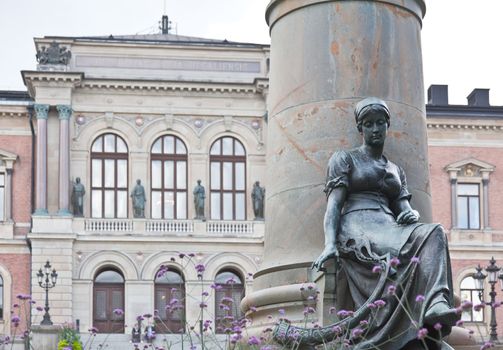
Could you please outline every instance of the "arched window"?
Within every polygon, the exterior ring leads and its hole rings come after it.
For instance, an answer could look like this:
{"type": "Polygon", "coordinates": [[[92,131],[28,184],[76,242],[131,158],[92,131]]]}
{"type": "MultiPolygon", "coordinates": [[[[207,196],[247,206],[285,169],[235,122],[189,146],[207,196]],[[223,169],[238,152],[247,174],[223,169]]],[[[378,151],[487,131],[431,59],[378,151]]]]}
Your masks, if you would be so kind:
{"type": "Polygon", "coordinates": [[[126,144],[122,138],[114,134],[105,134],[98,137],[94,142],[91,149],[91,216],[94,218],[127,218],[128,214],[128,149],[126,144]]]}
{"type": "Polygon", "coordinates": [[[182,140],[175,136],[168,135],[158,138],[154,143],[151,150],[151,217],[154,219],[187,219],[187,149],[182,140]]]}
{"type": "Polygon", "coordinates": [[[215,279],[215,297],[216,333],[225,333],[227,328],[232,328],[232,322],[243,317],[240,307],[241,300],[243,299],[245,290],[242,278],[236,272],[229,270],[225,270],[218,273],[215,279]]]}
{"type": "Polygon", "coordinates": [[[120,272],[114,269],[107,269],[99,271],[94,280],[93,293],[93,326],[97,328],[100,333],[123,333],[124,329],[124,278],[120,272]]]}
{"type": "MultiPolygon", "coordinates": [[[[476,288],[476,284],[474,279],[471,275],[462,280],[460,287],[461,300],[464,301],[466,300],[472,302],[474,306],[482,302],[479,297],[479,293],[483,291],[476,288]]],[[[476,309],[463,310],[461,318],[463,321],[472,322],[484,322],[484,317],[483,308],[477,311],[476,309]]]]}
{"type": "Polygon", "coordinates": [[[4,319],[3,318],[4,304],[4,282],[2,276],[0,276],[0,320],[4,319]]]}
{"type": "Polygon", "coordinates": [[[210,151],[210,214],[212,220],[246,220],[246,153],[244,148],[240,141],[232,137],[222,137],[214,142],[210,151]]]}
{"type": "Polygon", "coordinates": [[[156,322],[156,333],[184,333],[185,329],[185,290],[184,279],[180,272],[174,270],[161,268],[158,272],[155,279],[155,309],[158,310],[158,318],[156,322]]]}

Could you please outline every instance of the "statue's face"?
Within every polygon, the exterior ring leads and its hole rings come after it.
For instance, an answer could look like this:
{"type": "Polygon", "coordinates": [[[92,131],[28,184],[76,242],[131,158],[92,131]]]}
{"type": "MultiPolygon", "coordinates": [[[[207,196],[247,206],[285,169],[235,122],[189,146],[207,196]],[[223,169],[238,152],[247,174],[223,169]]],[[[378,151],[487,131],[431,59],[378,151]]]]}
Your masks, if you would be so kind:
{"type": "Polygon", "coordinates": [[[362,132],[365,145],[374,146],[380,146],[384,145],[385,140],[387,132],[388,126],[385,114],[381,112],[369,112],[364,118],[362,124],[362,132]]]}

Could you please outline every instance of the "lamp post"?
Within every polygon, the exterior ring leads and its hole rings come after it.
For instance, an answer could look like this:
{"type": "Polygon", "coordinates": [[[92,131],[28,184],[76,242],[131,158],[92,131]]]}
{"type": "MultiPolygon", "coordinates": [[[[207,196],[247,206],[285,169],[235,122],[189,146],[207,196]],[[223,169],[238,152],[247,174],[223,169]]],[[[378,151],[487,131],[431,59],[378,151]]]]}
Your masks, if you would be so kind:
{"type": "Polygon", "coordinates": [[[485,269],[487,275],[484,274],[480,265],[476,268],[476,273],[472,276],[475,280],[476,286],[479,291],[479,298],[483,304],[491,307],[490,330],[490,341],[494,343],[498,341],[497,334],[497,326],[495,310],[497,306],[496,305],[496,295],[495,286],[499,279],[501,282],[501,290],[503,290],[503,274],[497,274],[502,270],[498,265],[497,267],[494,257],[492,257],[488,265],[485,269]],[[489,302],[484,301],[484,281],[487,276],[491,288],[489,294],[490,298],[489,302]]]}
{"type": "Polygon", "coordinates": [[[53,323],[50,318],[49,311],[48,291],[56,285],[58,273],[57,275],[55,268],[51,270],[51,266],[48,260],[44,266],[44,270],[40,268],[37,275],[39,286],[45,289],[45,313],[42,320],[41,325],[52,325],[53,323]]]}

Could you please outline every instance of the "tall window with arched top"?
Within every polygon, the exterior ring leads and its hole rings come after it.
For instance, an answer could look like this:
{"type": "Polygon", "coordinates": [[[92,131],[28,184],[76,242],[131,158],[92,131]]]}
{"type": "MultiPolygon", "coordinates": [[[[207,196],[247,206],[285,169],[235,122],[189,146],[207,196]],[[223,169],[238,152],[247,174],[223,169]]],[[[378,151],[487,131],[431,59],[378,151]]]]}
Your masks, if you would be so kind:
{"type": "Polygon", "coordinates": [[[212,220],[246,220],[246,154],[245,149],[240,141],[232,137],[225,136],[215,141],[211,147],[210,152],[210,216],[212,220]]]}
{"type": "Polygon", "coordinates": [[[230,329],[232,329],[232,322],[243,317],[240,307],[241,300],[243,299],[245,290],[243,280],[237,272],[230,270],[223,270],[217,274],[214,285],[215,293],[215,315],[216,333],[225,333],[230,329]]]}
{"type": "Polygon", "coordinates": [[[184,279],[181,273],[176,270],[162,268],[156,273],[155,284],[155,308],[158,313],[156,323],[156,333],[184,333],[185,329],[185,290],[184,279]]]}
{"type": "Polygon", "coordinates": [[[119,271],[112,268],[107,268],[100,271],[96,276],[94,280],[93,291],[93,326],[97,328],[100,333],[123,333],[124,329],[124,277],[119,271]]]}
{"type": "Polygon", "coordinates": [[[91,149],[91,216],[94,218],[127,218],[128,214],[128,149],[126,144],[122,138],[114,134],[105,134],[98,137],[94,142],[91,149]]]}
{"type": "MultiPolygon", "coordinates": [[[[460,295],[462,301],[470,301],[474,305],[481,304],[482,302],[478,294],[484,291],[476,288],[475,280],[472,276],[468,276],[461,281],[460,288],[460,295]]],[[[484,322],[484,317],[483,308],[477,309],[473,308],[468,310],[463,310],[461,318],[463,321],[470,322],[484,322]]]]}
{"type": "Polygon", "coordinates": [[[151,151],[151,217],[154,219],[187,219],[187,149],[182,140],[175,136],[167,135],[159,138],[154,142],[151,151]]]}

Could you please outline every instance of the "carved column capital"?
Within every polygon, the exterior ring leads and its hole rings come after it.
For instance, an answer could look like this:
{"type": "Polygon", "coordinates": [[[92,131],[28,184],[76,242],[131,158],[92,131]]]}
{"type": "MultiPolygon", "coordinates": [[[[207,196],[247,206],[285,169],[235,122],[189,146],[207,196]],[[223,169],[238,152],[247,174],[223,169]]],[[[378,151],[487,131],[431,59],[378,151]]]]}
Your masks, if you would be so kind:
{"type": "Polygon", "coordinates": [[[61,120],[69,120],[72,114],[72,110],[71,106],[67,105],[57,105],[56,108],[58,112],[60,121],[61,120]]]}
{"type": "Polygon", "coordinates": [[[39,119],[48,119],[48,115],[49,107],[51,107],[47,104],[34,104],[34,108],[36,113],[36,118],[39,119]]]}
{"type": "Polygon", "coordinates": [[[6,171],[7,175],[12,175],[13,169],[11,168],[6,168],[6,171]]]}

